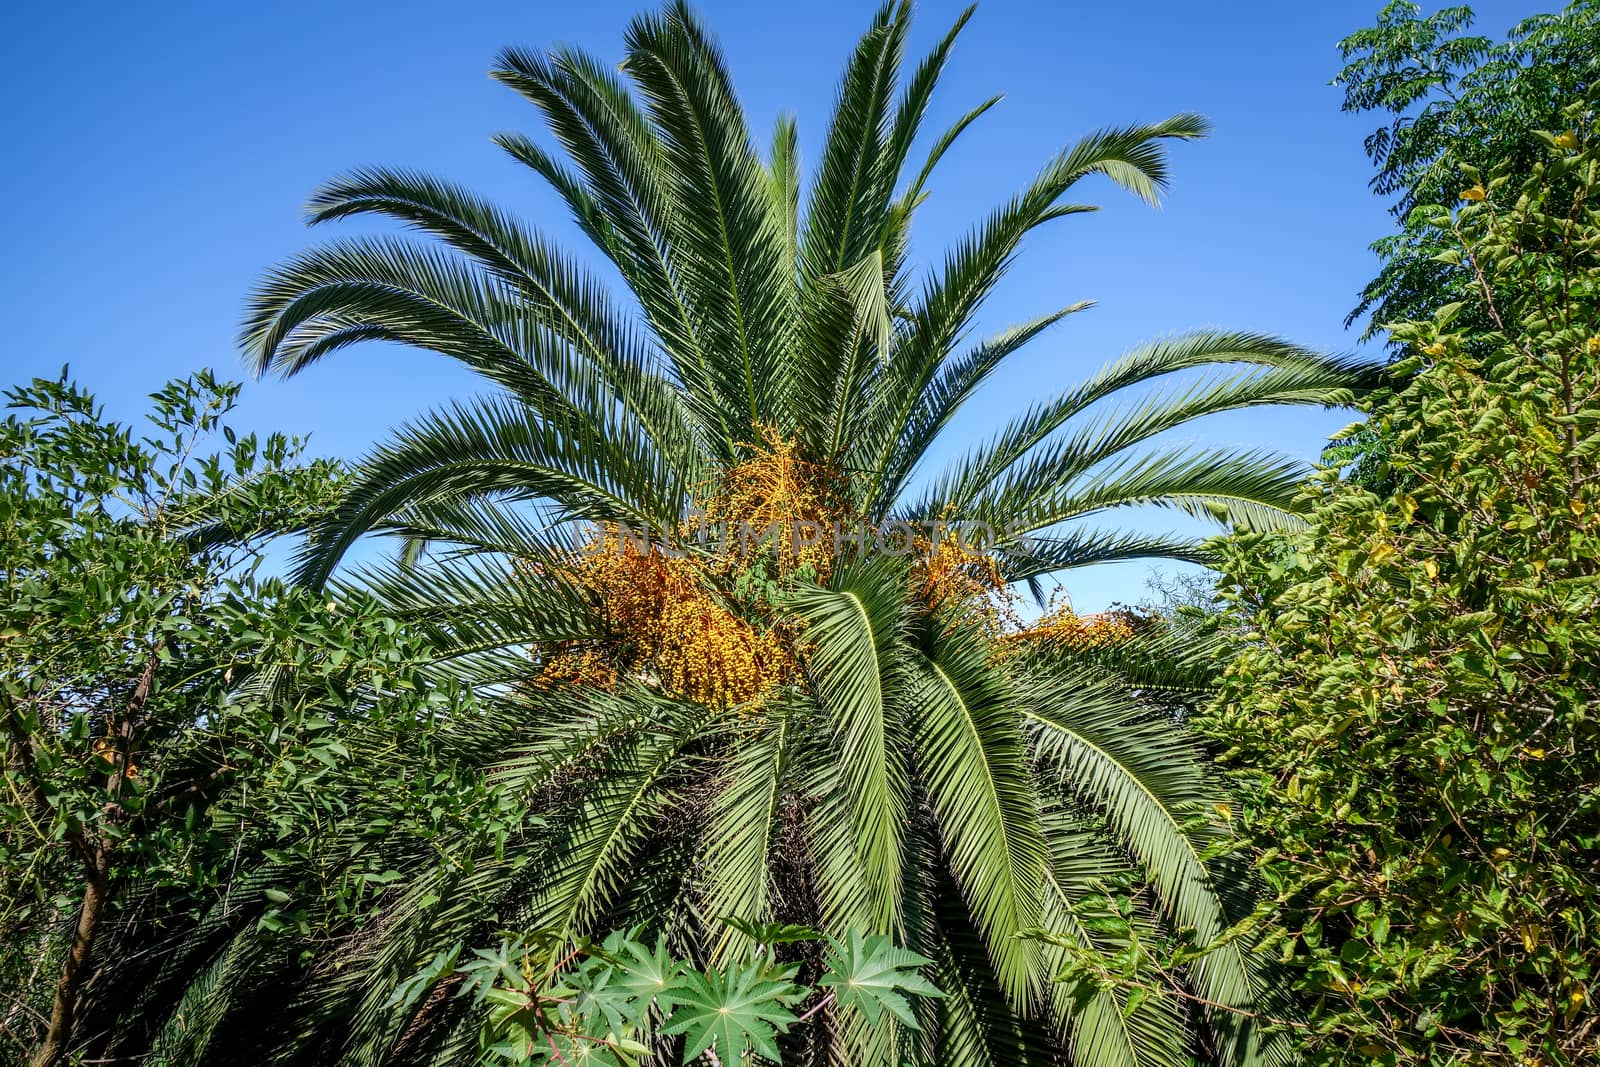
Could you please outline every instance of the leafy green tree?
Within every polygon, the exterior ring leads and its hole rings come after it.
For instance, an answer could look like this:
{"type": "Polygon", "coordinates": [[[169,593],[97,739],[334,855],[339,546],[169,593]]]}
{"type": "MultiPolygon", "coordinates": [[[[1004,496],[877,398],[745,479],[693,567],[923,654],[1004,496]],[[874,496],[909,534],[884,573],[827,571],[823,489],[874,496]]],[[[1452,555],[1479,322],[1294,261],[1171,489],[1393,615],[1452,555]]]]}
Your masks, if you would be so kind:
{"type": "MultiPolygon", "coordinates": [[[[915,1002],[918,1030],[843,996],[778,1042],[798,1062],[1012,1064],[1069,1055],[1079,1064],[1255,1063],[1270,1055],[1238,1014],[1106,992],[1077,1004],[1050,982],[1063,951],[1015,935],[1043,924],[1090,942],[1068,907],[1092,879],[1130,870],[1149,888],[1139,920],[1149,937],[1183,927],[1205,944],[1248,907],[1243,880],[1220,877],[1203,855],[1215,828],[1190,823],[1220,795],[1194,744],[1110,668],[997,628],[984,594],[1073,566],[1137,556],[1203,557],[1196,542],[1082,524],[1115,509],[1149,503],[1256,530],[1295,525],[1299,464],[1251,451],[1157,448],[1149,439],[1211,413],[1265,403],[1342,404],[1364,381],[1361,367],[1253,333],[1200,332],[1139,347],[1019,416],[939,475],[922,467],[952,417],[1007,357],[1084,305],[1072,304],[973,344],[972,320],[1035,228],[1089,209],[1067,197],[1096,174],[1153,203],[1168,181],[1163,141],[1201,136],[1196,115],[1096,132],[1065,149],[923,276],[908,259],[909,232],[939,159],[993,101],[977,106],[912,159],[927,102],[965,17],[902,79],[909,5],[884,6],[850,56],[815,173],[803,191],[795,123],[780,119],[768,149],[756,148],[720,50],[681,3],[632,22],[621,67],[574,50],[502,52],[494,75],[541,110],[562,155],[516,133],[496,140],[556,190],[606,270],[572,259],[500,208],[435,177],[375,168],[330,183],[312,201],[316,221],[375,214],[421,231],[425,240],[370,236],[321,246],[276,269],[254,294],[244,339],[260,370],[293,374],[353,343],[385,339],[436,351],[479,371],[493,391],[410,424],[364,462],[300,563],[306,583],[381,601],[518,730],[481,733],[477,766],[516,821],[501,838],[363,839],[361,856],[399,874],[370,925],[308,943],[305,965],[257,969],[208,996],[221,1035],[251,1034],[259,1060],[287,1063],[470,1062],[478,1014],[446,990],[398,1004],[391,993],[441,952],[509,930],[556,945],[640,925],[709,974],[742,957],[750,938],[715,922],[727,915],[812,926],[837,940],[885,938],[932,961],[928,979],[950,995],[915,1002]],[[372,530],[429,550],[333,579],[343,552],[372,530]],[[723,525],[779,527],[776,543],[710,546],[685,532],[698,510],[723,525]],[[834,551],[832,532],[915,548],[834,551]],[[982,552],[970,551],[940,523],[987,529],[982,552]]],[[[1233,944],[1184,975],[1210,1004],[1249,1005],[1263,983],[1248,952],[1233,944]]],[[[218,965],[215,930],[193,929],[180,951],[198,974],[218,965]]],[[[184,993],[142,1008],[177,1020],[184,993]]],[[[225,1059],[221,1037],[193,1058],[225,1059]]]]}
{"type": "Polygon", "coordinates": [[[108,421],[87,393],[66,381],[38,381],[5,394],[13,413],[0,427],[0,768],[0,972],[7,989],[0,1015],[9,1058],[45,1067],[64,1062],[93,1028],[95,988],[116,965],[116,929],[159,907],[179,911],[226,889],[237,835],[223,799],[250,783],[301,781],[306,798],[317,775],[292,770],[299,761],[316,768],[348,754],[330,723],[350,711],[363,682],[385,688],[405,682],[407,670],[394,622],[383,624],[373,609],[347,610],[254,576],[273,537],[303,527],[335,498],[339,468],[327,462],[300,463],[297,439],[237,435],[223,423],[239,388],[201,374],[158,391],[145,432],[108,421]],[[203,451],[220,436],[221,452],[203,451]]]}
{"type": "Polygon", "coordinates": [[[1330,476],[1313,491],[1313,522],[1305,532],[1246,536],[1228,550],[1226,568],[1236,615],[1248,628],[1208,730],[1229,749],[1246,795],[1239,822],[1279,900],[1265,922],[1307,1008],[1309,1028],[1296,1030],[1303,1062],[1314,1064],[1582,1064],[1600,1057],[1600,1015],[1594,1007],[1600,898],[1600,764],[1596,742],[1600,663],[1597,449],[1600,443],[1600,167],[1592,103],[1570,107],[1526,181],[1468,171],[1461,181],[1476,194],[1455,211],[1432,208],[1433,242],[1455,241],[1451,262],[1477,280],[1476,316],[1453,304],[1428,321],[1396,328],[1415,379],[1372,416],[1395,443],[1387,458],[1407,488],[1387,498],[1330,476]],[[1490,321],[1490,330],[1461,330],[1467,321],[1490,321]]]}
{"type": "MultiPolygon", "coordinates": [[[[1469,6],[1449,6],[1425,17],[1411,0],[1394,0],[1381,10],[1376,24],[1339,42],[1346,65],[1334,82],[1343,87],[1345,112],[1386,114],[1389,120],[1366,138],[1365,148],[1377,171],[1371,182],[1374,193],[1391,198],[1398,230],[1371,245],[1383,265],[1346,321],[1346,326],[1367,315],[1366,339],[1379,335],[1389,324],[1427,320],[1446,305],[1466,302],[1459,328],[1469,336],[1491,327],[1472,300],[1477,282],[1460,264],[1450,262],[1451,240],[1429,223],[1433,212],[1419,205],[1451,204],[1462,191],[1460,166],[1508,167],[1510,175],[1525,177],[1544,151],[1534,132],[1559,127],[1564,107],[1600,78],[1600,8],[1580,0],[1560,13],[1532,16],[1513,27],[1504,41],[1467,33],[1474,18],[1469,6]]],[[[1325,451],[1325,461],[1347,466],[1352,479],[1379,492],[1398,488],[1380,476],[1392,441],[1367,422],[1352,427],[1325,451]]],[[[1571,196],[1572,187],[1553,188],[1554,195],[1571,196]]]]}
{"type": "MultiPolygon", "coordinates": [[[[1514,25],[1503,41],[1468,33],[1474,17],[1470,6],[1448,6],[1426,17],[1412,0],[1393,0],[1380,11],[1376,24],[1345,37],[1338,45],[1346,64],[1334,82],[1343,88],[1345,112],[1383,114],[1386,121],[1365,139],[1365,148],[1376,169],[1371,185],[1376,194],[1389,198],[1400,230],[1372,245],[1383,265],[1378,275],[1365,289],[1348,322],[1368,314],[1367,336],[1375,336],[1389,324],[1429,320],[1443,306],[1469,298],[1476,284],[1469,271],[1438,257],[1455,246],[1429,222],[1432,212],[1418,206],[1454,203],[1461,190],[1460,168],[1463,163],[1487,171],[1504,165],[1520,180],[1544,155],[1534,131],[1562,129],[1563,110],[1600,78],[1600,7],[1580,0],[1559,13],[1535,15],[1514,25]]],[[[1570,187],[1551,191],[1570,196],[1570,187]]],[[[1487,323],[1464,321],[1474,329],[1487,323]]]]}

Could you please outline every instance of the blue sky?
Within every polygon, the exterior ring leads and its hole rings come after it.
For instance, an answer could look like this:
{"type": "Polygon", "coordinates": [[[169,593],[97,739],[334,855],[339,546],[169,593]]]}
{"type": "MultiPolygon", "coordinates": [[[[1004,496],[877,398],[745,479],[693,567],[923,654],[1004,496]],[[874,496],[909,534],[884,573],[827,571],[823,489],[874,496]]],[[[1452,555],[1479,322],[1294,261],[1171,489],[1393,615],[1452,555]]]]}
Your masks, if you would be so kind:
{"type": "MultiPolygon", "coordinates": [[[[0,261],[0,379],[56,374],[64,362],[120,416],[133,416],[150,389],[199,365],[242,377],[235,336],[245,293],[264,269],[317,239],[302,225],[301,206],[318,183],[354,166],[378,163],[432,170],[486,194],[560,238],[573,232],[553,198],[487,139],[498,129],[538,130],[534,110],[485,76],[500,45],[578,44],[613,60],[638,1],[421,3],[408,0],[211,3],[34,3],[14,11],[0,53],[7,163],[0,173],[12,251],[0,261]]],[[[1339,113],[1337,39],[1373,20],[1378,2],[988,2],[967,27],[928,121],[934,131],[995,91],[1007,96],[950,154],[919,217],[913,253],[928,262],[1062,146],[1094,128],[1197,109],[1216,123],[1212,139],[1175,149],[1174,190],[1157,212],[1100,183],[1084,191],[1107,210],[1059,222],[1033,239],[979,324],[988,331],[1082,298],[1099,303],[1032,345],[974,403],[955,432],[978,441],[1019,408],[1058,390],[1137,341],[1198,326],[1258,329],[1334,351],[1357,347],[1342,321],[1375,265],[1366,245],[1390,226],[1384,204],[1370,195],[1361,141],[1373,120],[1339,113]]],[[[349,351],[293,381],[251,382],[237,424],[311,434],[315,452],[356,457],[395,424],[476,387],[443,359],[387,346],[349,351]]],[[[704,0],[697,5],[720,34],[759,137],[781,110],[798,115],[805,158],[815,160],[841,65],[874,5],[821,0],[791,5],[704,0]]],[[[1271,447],[1310,459],[1349,414],[1280,409],[1216,418],[1180,436],[1198,443],[1271,447]]],[[[1141,597],[1148,567],[1131,563],[1069,574],[1065,585],[1080,611],[1141,597]]],[[[912,46],[920,52],[948,27],[961,5],[922,0],[912,46]]],[[[1554,4],[1476,3],[1479,31],[1498,35],[1518,19],[1554,4]]],[[[1138,520],[1147,529],[1178,527],[1160,514],[1138,520]]]]}

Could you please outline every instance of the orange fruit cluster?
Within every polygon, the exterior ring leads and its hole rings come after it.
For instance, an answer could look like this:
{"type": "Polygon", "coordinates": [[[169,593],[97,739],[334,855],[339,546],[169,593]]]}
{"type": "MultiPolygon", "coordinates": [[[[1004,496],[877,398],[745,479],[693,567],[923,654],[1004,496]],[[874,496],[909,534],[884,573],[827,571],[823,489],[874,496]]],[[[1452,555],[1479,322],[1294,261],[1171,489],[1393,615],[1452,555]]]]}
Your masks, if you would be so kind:
{"type": "Polygon", "coordinates": [[[832,573],[836,557],[833,534],[836,525],[850,523],[853,515],[844,479],[830,468],[800,458],[797,446],[770,427],[761,428],[761,442],[747,446],[749,457],[723,472],[714,490],[700,503],[704,523],[723,538],[724,550],[713,565],[721,573],[730,573],[748,565],[755,555],[771,553],[778,578],[804,567],[810,567],[819,583],[832,573]]]}
{"type": "Polygon", "coordinates": [[[937,544],[931,536],[919,535],[914,542],[913,580],[917,583],[917,598],[932,611],[946,617],[957,615],[979,618],[986,628],[996,633],[1007,625],[1018,625],[1013,597],[994,557],[966,544],[954,529],[943,533],[937,544]]]}
{"type": "Polygon", "coordinates": [[[1069,651],[1079,652],[1097,649],[1129,639],[1151,626],[1155,620],[1151,617],[1126,608],[1114,607],[1104,612],[1084,615],[1077,615],[1069,605],[1063,604],[1048,611],[1038,621],[1015,634],[1014,638],[1049,643],[1069,651]]]}
{"type": "Polygon", "coordinates": [[[690,701],[714,707],[728,707],[757,700],[786,677],[793,662],[777,632],[758,629],[736,615],[712,592],[695,561],[687,556],[669,556],[655,545],[643,545],[619,534],[614,527],[603,531],[572,563],[572,576],[596,593],[604,611],[605,639],[599,644],[562,648],[546,663],[541,680],[574,682],[611,688],[627,673],[690,701]]]}
{"type": "MultiPolygon", "coordinates": [[[[752,574],[769,584],[797,575],[825,584],[837,564],[834,530],[853,523],[852,532],[874,535],[851,509],[847,482],[838,472],[801,458],[797,445],[766,427],[743,460],[723,472],[701,502],[699,525],[686,521],[675,531],[683,552],[628,534],[615,524],[605,526],[563,566],[569,576],[594,593],[602,611],[603,633],[594,640],[567,643],[546,651],[539,678],[542,684],[580,684],[612,689],[626,676],[695,703],[721,708],[757,703],[795,675],[803,639],[796,622],[781,618],[765,595],[747,596],[752,574]],[[812,536],[793,536],[798,526],[812,536]]],[[[955,527],[912,535],[911,581],[915,598],[931,613],[953,624],[956,618],[976,618],[991,635],[1059,642],[1077,651],[1133,635],[1147,620],[1123,609],[1082,618],[1064,606],[1024,629],[997,561],[980,546],[968,545],[955,527]]]]}

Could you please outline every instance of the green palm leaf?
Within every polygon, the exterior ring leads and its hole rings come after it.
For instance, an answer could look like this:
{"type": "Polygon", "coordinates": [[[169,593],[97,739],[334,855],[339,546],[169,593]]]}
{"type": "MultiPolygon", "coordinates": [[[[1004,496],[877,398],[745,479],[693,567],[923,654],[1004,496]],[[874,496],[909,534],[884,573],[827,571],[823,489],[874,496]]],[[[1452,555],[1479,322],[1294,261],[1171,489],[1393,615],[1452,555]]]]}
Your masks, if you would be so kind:
{"type": "MultiPolygon", "coordinates": [[[[1138,861],[1158,893],[1170,921],[1193,931],[1198,944],[1215,942],[1239,916],[1227,913],[1228,894],[1215,883],[1215,872],[1203,857],[1210,837],[1188,825],[1195,814],[1209,812],[1224,796],[1195,755],[1193,743],[1174,725],[1128,699],[1125,690],[1082,670],[1053,672],[1053,677],[1036,679],[1036,701],[1028,713],[1040,765],[1084,801],[1102,811],[1113,833],[1138,861]]],[[[1265,992],[1259,963],[1248,956],[1246,945],[1235,940],[1195,964],[1192,978],[1202,998],[1246,1012],[1265,992]]],[[[1229,1036],[1224,1048],[1226,1063],[1262,1063],[1261,1038],[1237,1016],[1210,1019],[1213,1026],[1229,1036]]]]}
{"type": "Polygon", "coordinates": [[[791,597],[790,608],[808,623],[807,636],[812,648],[807,664],[824,712],[832,721],[841,782],[849,797],[858,853],[866,876],[874,932],[893,932],[900,923],[898,885],[902,860],[901,828],[905,820],[908,788],[902,743],[903,729],[894,700],[902,667],[897,643],[906,620],[901,578],[894,567],[871,561],[834,576],[830,589],[801,590],[791,597]]]}
{"type": "Polygon", "coordinates": [[[993,958],[999,984],[1013,1002],[1022,1003],[1037,995],[1040,972],[1033,943],[1017,940],[1018,933],[1040,925],[1047,850],[1020,728],[1023,699],[1004,674],[993,669],[991,649],[981,635],[959,628],[930,640],[930,647],[920,652],[912,669],[920,676],[909,700],[918,711],[913,729],[919,772],[942,837],[944,852],[993,958]]]}

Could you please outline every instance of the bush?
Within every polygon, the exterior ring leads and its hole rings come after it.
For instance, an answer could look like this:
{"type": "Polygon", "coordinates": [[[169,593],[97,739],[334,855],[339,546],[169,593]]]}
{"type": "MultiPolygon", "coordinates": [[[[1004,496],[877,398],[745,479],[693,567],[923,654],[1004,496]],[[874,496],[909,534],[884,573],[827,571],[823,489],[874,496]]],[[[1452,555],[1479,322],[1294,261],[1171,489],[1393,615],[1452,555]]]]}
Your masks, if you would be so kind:
{"type": "Polygon", "coordinates": [[[1593,1063],[1600,1055],[1600,1018],[1594,1007],[1600,921],[1600,624],[1600,287],[1597,155],[1591,109],[1571,108],[1568,132],[1540,136],[1547,155],[1524,184],[1465,168],[1458,210],[1432,209],[1431,224],[1460,250],[1445,254],[1477,282],[1478,307],[1445,306],[1433,320],[1392,331],[1413,355],[1396,369],[1415,378],[1369,418],[1394,443],[1385,460],[1406,490],[1386,499],[1328,474],[1316,488],[1313,523],[1303,532],[1239,538],[1226,549],[1225,590],[1241,628],[1237,658],[1203,727],[1225,747],[1243,789],[1239,823],[1277,900],[1270,937],[1303,999],[1306,1023],[1297,1030],[1307,1064],[1593,1063]],[[1492,322],[1469,335],[1453,322],[1492,322]],[[1577,198],[1547,196],[1578,183],[1577,198]]]}
{"type": "MultiPolygon", "coordinates": [[[[424,647],[369,603],[339,602],[256,575],[276,537],[315,518],[336,497],[340,469],[325,461],[303,462],[297,438],[241,436],[224,423],[239,389],[201,373],[161,389],[142,428],[110,422],[89,394],[66,380],[39,380],[4,393],[10,414],[0,422],[0,989],[0,1059],[48,1067],[68,1060],[85,1033],[109,1049],[154,1025],[120,989],[149,994],[193,974],[167,937],[175,926],[217,913],[245,913],[264,935],[282,931],[310,938],[315,910],[358,916],[385,871],[360,869],[341,884],[317,877],[349,842],[327,830],[337,816],[367,797],[385,798],[402,811],[381,833],[399,838],[440,810],[402,770],[423,767],[428,725],[451,707],[421,683],[424,647]],[[311,870],[301,880],[332,902],[267,881],[282,867],[311,870]],[[241,872],[241,856],[282,856],[241,872]],[[403,746],[409,760],[398,770],[390,751],[403,746]]],[[[163,1053],[203,1040],[205,1018],[190,1015],[186,1031],[161,1035],[163,1053]]]]}

